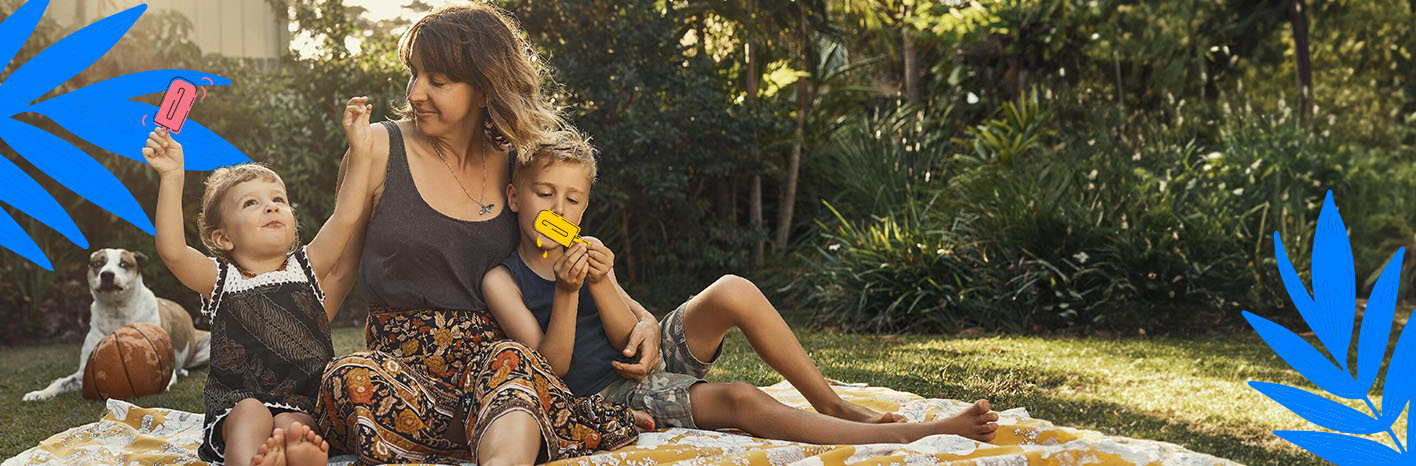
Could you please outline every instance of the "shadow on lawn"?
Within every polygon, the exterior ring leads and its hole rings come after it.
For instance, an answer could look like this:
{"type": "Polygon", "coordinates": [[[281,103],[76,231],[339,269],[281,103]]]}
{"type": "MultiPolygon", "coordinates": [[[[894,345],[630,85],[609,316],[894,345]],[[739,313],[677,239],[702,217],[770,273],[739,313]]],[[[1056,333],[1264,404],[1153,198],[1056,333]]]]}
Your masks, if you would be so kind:
{"type": "Polygon", "coordinates": [[[937,377],[930,381],[918,374],[900,375],[887,371],[855,368],[835,372],[852,381],[868,381],[872,384],[909,391],[931,398],[950,398],[964,400],[987,399],[999,410],[1024,406],[1033,417],[1050,421],[1056,425],[1097,431],[1104,434],[1156,440],[1178,444],[1193,450],[1252,465],[1271,465],[1326,464],[1310,454],[1303,453],[1294,448],[1288,451],[1265,448],[1260,441],[1271,433],[1180,420],[1157,413],[1137,409],[1115,402],[1079,399],[1061,395],[1058,389],[1062,387],[1106,383],[1102,378],[1070,374],[1063,370],[1033,370],[1012,368],[976,375],[962,383],[945,381],[937,377]],[[980,385],[973,379],[998,377],[996,382],[980,385]]]}
{"type": "MultiPolygon", "coordinates": [[[[1265,380],[1305,387],[1307,382],[1278,359],[1255,337],[1240,336],[1193,339],[1089,339],[1038,337],[988,337],[942,338],[938,336],[850,336],[801,332],[803,343],[827,377],[908,391],[927,397],[967,400],[989,399],[998,410],[1024,406],[1035,417],[1063,426],[1093,430],[1107,434],[1163,441],[1182,445],[1192,450],[1254,465],[1324,464],[1321,460],[1283,442],[1261,427],[1245,425],[1245,419],[1222,423],[1202,421],[1226,414],[1217,410],[1183,418],[1166,414],[1166,409],[1140,409],[1141,401],[1087,397],[1100,387],[1179,383],[1227,387],[1214,393],[1194,393],[1198,397],[1229,397],[1231,392],[1248,393],[1247,380],[1265,380]]],[[[717,381],[746,376],[745,381],[766,386],[782,379],[756,357],[741,335],[732,335],[710,378],[717,381]]],[[[1273,403],[1255,408],[1283,410],[1273,403]]],[[[1253,399],[1268,401],[1254,391],[1253,399]]]]}

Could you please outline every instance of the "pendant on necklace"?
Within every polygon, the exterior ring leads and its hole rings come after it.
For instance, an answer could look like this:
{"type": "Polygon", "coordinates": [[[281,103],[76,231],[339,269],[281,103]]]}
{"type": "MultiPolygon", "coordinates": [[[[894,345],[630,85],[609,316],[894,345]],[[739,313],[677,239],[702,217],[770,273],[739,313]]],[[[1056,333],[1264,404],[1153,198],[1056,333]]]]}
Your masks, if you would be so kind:
{"type": "Polygon", "coordinates": [[[494,208],[495,204],[485,204],[481,209],[479,213],[479,215],[485,215],[487,214],[494,208]]]}

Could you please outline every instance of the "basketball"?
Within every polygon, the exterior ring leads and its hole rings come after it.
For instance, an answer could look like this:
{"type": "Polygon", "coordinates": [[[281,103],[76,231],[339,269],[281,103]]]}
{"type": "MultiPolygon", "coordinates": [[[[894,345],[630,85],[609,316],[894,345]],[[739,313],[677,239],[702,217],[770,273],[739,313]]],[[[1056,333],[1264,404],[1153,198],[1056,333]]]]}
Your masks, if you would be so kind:
{"type": "Polygon", "coordinates": [[[164,391],[174,372],[174,355],[169,336],[161,327],[150,323],[133,323],[124,326],[105,336],[93,350],[85,366],[83,382],[83,397],[91,399],[102,399],[111,398],[127,400],[164,391]]]}

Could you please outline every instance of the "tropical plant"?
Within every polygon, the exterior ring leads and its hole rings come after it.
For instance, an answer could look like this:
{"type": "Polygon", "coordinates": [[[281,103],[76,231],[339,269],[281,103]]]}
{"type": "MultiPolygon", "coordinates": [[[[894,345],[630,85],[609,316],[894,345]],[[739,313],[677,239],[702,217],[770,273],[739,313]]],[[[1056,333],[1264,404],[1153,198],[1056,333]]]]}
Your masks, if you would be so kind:
{"type": "MultiPolygon", "coordinates": [[[[158,107],[129,99],[163,91],[175,77],[214,86],[230,84],[230,80],[207,73],[177,69],[140,72],[114,77],[38,102],[34,101],[89,67],[111,49],[146,10],[146,5],[140,5],[95,22],[56,42],[13,71],[0,86],[0,138],[34,167],[73,192],[151,235],[154,227],[132,194],[111,172],[79,148],[56,135],[14,117],[28,111],[43,115],[78,137],[102,149],[143,162],[140,151],[158,107]]],[[[0,158],[0,201],[54,229],[79,248],[88,248],[87,239],[54,197],[23,170],[6,158],[0,158]]],[[[187,170],[207,170],[249,159],[219,136],[196,122],[187,122],[175,138],[187,148],[187,170]]],[[[47,0],[30,0],[0,23],[0,59],[8,63],[33,33],[48,4],[47,0]]],[[[0,245],[52,272],[53,265],[32,238],[6,213],[0,210],[0,245]]]]}
{"type": "Polygon", "coordinates": [[[1000,163],[1010,167],[1017,159],[1041,145],[1046,138],[1056,133],[1044,127],[1050,122],[1051,112],[1040,108],[1038,91],[1034,89],[1021,95],[1015,102],[1005,102],[1002,106],[1002,118],[990,119],[968,130],[971,141],[959,140],[958,143],[972,148],[974,153],[961,155],[960,160],[977,164],[1000,163]]]}
{"type": "Polygon", "coordinates": [[[1016,309],[995,305],[1003,302],[986,289],[992,278],[983,270],[989,267],[987,258],[973,241],[976,236],[966,216],[943,224],[932,200],[910,205],[882,217],[860,222],[848,220],[827,201],[824,205],[835,217],[832,225],[818,221],[824,245],[812,248],[809,258],[813,265],[789,285],[804,309],[810,309],[812,320],[862,331],[893,331],[907,328],[916,331],[983,326],[1021,331],[1025,317],[1014,313],[1016,309]]]}
{"type": "Polygon", "coordinates": [[[1245,310],[1243,314],[1255,331],[1281,359],[1319,388],[1342,399],[1361,400],[1371,411],[1371,415],[1300,388],[1251,380],[1250,386],[1312,423],[1333,431],[1361,435],[1385,433],[1394,441],[1396,449],[1362,437],[1332,432],[1287,430],[1273,431],[1276,435],[1338,465],[1379,464],[1412,464],[1416,461],[1409,449],[1413,436],[1409,416],[1406,444],[1396,437],[1393,427],[1416,391],[1416,334],[1416,325],[1404,325],[1387,368],[1379,411],[1370,396],[1386,355],[1395,310],[1404,250],[1400,250],[1387,262],[1367,302],[1359,332],[1354,367],[1349,363],[1356,313],[1355,271],[1352,252],[1344,224],[1328,191],[1319,215],[1312,253],[1312,295],[1289,261],[1278,231],[1273,234],[1278,267],[1291,300],[1328,354],[1324,354],[1294,332],[1245,310]]]}

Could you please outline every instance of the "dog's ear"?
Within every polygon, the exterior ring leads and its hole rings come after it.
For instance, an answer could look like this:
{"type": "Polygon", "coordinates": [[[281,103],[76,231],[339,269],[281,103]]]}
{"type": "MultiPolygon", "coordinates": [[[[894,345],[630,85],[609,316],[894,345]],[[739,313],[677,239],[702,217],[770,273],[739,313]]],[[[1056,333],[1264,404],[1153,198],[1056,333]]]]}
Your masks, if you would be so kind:
{"type": "Polygon", "coordinates": [[[141,269],[147,264],[148,258],[144,253],[136,251],[132,251],[132,254],[135,259],[137,263],[138,268],[141,269]]]}

